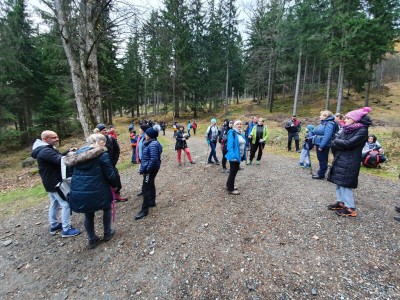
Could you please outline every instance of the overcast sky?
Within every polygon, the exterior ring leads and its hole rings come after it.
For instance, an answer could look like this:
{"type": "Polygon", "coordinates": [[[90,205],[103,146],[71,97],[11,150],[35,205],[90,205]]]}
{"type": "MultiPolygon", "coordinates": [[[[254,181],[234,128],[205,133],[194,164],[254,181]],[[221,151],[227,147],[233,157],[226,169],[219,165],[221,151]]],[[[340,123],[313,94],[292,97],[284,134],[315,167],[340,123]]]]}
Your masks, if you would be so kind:
{"type": "MultiPolygon", "coordinates": [[[[237,0],[237,5],[236,3],[238,13],[239,25],[239,29],[242,33],[244,35],[246,24],[249,20],[249,17],[251,9],[252,3],[255,3],[255,0],[237,0]]],[[[145,12],[149,12],[153,9],[161,8],[163,6],[161,0],[124,0],[124,2],[132,4],[138,7],[141,11],[145,12]]],[[[39,0],[27,0],[28,7],[28,11],[29,11],[32,19],[35,23],[39,23],[40,19],[33,11],[34,7],[38,7],[45,10],[46,6],[39,0]]]]}

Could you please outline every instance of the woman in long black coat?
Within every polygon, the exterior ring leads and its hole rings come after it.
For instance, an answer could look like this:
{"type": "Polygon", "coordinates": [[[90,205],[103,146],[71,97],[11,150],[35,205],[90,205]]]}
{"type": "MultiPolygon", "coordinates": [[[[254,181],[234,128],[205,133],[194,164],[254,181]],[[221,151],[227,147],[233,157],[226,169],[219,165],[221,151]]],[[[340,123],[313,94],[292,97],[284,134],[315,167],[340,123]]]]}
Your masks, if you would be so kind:
{"type": "Polygon", "coordinates": [[[352,189],[357,188],[358,184],[358,179],[362,158],[362,149],[368,137],[368,128],[372,123],[371,119],[366,115],[372,110],[368,106],[360,109],[352,111],[346,114],[345,120],[345,124],[342,131],[336,139],[332,143],[332,151],[334,155],[334,159],[328,176],[328,180],[336,185],[337,203],[328,206],[328,209],[333,210],[340,216],[357,217],[352,189]]]}

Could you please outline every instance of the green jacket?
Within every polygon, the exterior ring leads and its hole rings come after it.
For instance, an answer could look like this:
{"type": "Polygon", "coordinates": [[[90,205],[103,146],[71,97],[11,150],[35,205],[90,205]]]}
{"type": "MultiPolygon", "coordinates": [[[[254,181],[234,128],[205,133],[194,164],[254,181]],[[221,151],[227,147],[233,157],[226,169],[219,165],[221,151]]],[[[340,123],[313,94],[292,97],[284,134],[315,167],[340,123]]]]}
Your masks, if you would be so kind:
{"type": "MultiPolygon", "coordinates": [[[[257,126],[259,125],[255,125],[252,129],[251,134],[250,132],[249,136],[252,136],[251,143],[254,144],[256,143],[256,134],[257,126]]],[[[264,141],[265,144],[268,140],[269,136],[269,132],[268,128],[264,125],[262,126],[264,127],[263,132],[262,138],[264,141]]]]}

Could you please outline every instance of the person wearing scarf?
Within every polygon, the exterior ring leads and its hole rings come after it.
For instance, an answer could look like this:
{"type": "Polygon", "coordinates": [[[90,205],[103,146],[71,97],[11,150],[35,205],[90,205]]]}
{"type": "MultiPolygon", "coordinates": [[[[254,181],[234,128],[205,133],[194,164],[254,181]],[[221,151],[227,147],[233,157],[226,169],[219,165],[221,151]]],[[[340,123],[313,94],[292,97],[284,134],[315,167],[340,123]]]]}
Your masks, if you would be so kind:
{"type": "Polygon", "coordinates": [[[225,156],[228,161],[229,159],[230,166],[230,170],[226,185],[227,185],[227,190],[229,194],[238,195],[241,193],[236,189],[234,184],[236,175],[239,169],[240,163],[243,159],[245,150],[245,146],[246,142],[244,134],[242,131],[242,123],[239,119],[233,123],[233,128],[228,132],[227,153],[225,156]]]}
{"type": "Polygon", "coordinates": [[[371,111],[371,107],[366,107],[352,111],[346,114],[345,119],[345,124],[342,131],[337,138],[332,141],[332,150],[334,157],[331,168],[328,174],[328,181],[336,184],[336,188],[337,202],[328,206],[328,210],[335,210],[337,215],[347,217],[357,217],[353,193],[353,189],[358,187],[358,179],[362,158],[362,149],[368,138],[368,129],[372,122],[367,114],[371,111]]]}

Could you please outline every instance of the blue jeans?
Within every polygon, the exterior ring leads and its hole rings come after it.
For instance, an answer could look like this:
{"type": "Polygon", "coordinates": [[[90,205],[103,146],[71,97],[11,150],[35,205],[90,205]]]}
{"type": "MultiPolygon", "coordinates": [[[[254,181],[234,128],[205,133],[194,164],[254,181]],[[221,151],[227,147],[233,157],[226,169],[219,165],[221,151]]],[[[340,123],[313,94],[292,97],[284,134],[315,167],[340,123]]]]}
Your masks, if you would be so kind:
{"type": "Polygon", "coordinates": [[[337,199],[338,202],[344,202],[345,207],[354,209],[355,207],[353,192],[354,191],[350,188],[347,188],[342,186],[336,185],[336,189],[337,199]]]}
{"type": "Polygon", "coordinates": [[[316,146],[317,157],[319,162],[319,168],[318,173],[317,175],[321,177],[325,177],[326,171],[327,173],[328,165],[329,147],[328,147],[322,151],[318,150],[320,149],[319,146],[316,146]]]}
{"type": "Polygon", "coordinates": [[[301,151],[299,163],[303,163],[307,165],[311,165],[310,156],[310,150],[304,149],[304,147],[301,151]]]}
{"type": "Polygon", "coordinates": [[[57,192],[49,192],[50,203],[49,210],[49,222],[51,227],[54,227],[58,225],[58,211],[61,206],[62,211],[61,215],[62,223],[63,230],[66,231],[71,227],[71,220],[70,222],[71,211],[68,202],[60,198],[60,197],[57,192]]]}
{"type": "Polygon", "coordinates": [[[214,158],[215,162],[219,162],[217,157],[216,154],[216,145],[217,141],[210,141],[210,146],[211,150],[210,154],[208,158],[208,162],[211,162],[212,161],[211,158],[214,158]]]}
{"type": "MultiPolygon", "coordinates": [[[[95,212],[86,212],[85,215],[84,226],[87,232],[88,240],[94,240],[96,236],[95,231],[94,222],[95,212]]],[[[104,209],[103,212],[103,220],[104,236],[109,236],[111,233],[112,213],[112,209],[111,207],[108,209],[104,209]]]]}

